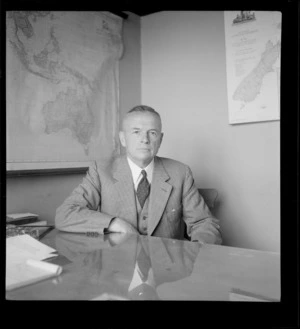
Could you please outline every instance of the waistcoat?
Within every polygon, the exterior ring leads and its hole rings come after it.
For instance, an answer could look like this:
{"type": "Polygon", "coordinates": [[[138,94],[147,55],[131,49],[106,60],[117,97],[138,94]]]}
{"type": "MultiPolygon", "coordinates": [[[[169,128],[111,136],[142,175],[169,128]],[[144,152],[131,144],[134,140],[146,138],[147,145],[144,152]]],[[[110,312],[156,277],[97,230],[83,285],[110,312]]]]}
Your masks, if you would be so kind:
{"type": "Polygon", "coordinates": [[[145,235],[147,235],[148,221],[148,213],[149,195],[147,198],[144,204],[143,208],[142,209],[136,195],[136,200],[137,218],[137,228],[140,234],[145,235]]]}

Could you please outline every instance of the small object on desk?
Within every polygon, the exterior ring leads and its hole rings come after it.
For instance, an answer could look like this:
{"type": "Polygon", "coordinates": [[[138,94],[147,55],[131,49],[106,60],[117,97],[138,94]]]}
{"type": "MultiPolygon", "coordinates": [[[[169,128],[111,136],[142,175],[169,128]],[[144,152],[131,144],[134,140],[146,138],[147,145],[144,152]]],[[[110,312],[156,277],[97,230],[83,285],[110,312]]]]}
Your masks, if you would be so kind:
{"type": "Polygon", "coordinates": [[[44,225],[46,226],[40,225],[22,225],[7,224],[6,227],[6,238],[21,235],[27,234],[38,240],[42,238],[44,236],[55,227],[51,225],[44,225]]]}
{"type": "Polygon", "coordinates": [[[40,240],[47,234],[52,230],[54,229],[54,226],[46,226],[42,228],[39,228],[39,240],[40,240]]]}
{"type": "Polygon", "coordinates": [[[39,239],[39,230],[38,228],[30,227],[26,227],[18,226],[11,224],[7,224],[6,227],[6,238],[14,237],[15,236],[27,234],[31,236],[36,239],[39,239]]]}
{"type": "Polygon", "coordinates": [[[235,301],[254,302],[272,302],[276,301],[278,302],[279,300],[270,299],[270,298],[249,292],[248,292],[238,289],[233,288],[230,293],[229,296],[229,300],[231,301],[235,301]]]}

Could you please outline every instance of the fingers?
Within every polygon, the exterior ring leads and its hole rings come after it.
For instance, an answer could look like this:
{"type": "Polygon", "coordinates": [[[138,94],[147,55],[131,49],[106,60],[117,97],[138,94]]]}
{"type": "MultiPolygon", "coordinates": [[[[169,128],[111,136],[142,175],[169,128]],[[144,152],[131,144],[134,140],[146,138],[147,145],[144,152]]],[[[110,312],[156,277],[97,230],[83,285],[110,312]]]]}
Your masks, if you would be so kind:
{"type": "Polygon", "coordinates": [[[122,226],[122,220],[118,218],[115,218],[111,223],[109,227],[108,228],[109,231],[112,232],[118,232],[125,233],[124,226],[123,224],[122,226]]]}
{"type": "Polygon", "coordinates": [[[110,243],[112,246],[115,245],[117,245],[121,243],[127,239],[128,238],[128,234],[124,233],[110,233],[108,236],[110,243]]]}
{"type": "Polygon", "coordinates": [[[132,225],[128,223],[124,220],[119,218],[115,218],[112,222],[108,229],[109,229],[110,232],[128,233],[138,233],[138,232],[132,225]]]}

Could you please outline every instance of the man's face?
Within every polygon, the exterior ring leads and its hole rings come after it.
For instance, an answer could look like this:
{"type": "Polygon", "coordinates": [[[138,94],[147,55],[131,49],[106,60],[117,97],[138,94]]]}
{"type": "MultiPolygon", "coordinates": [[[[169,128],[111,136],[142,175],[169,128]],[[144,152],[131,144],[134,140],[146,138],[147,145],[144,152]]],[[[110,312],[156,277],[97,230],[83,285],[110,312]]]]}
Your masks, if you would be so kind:
{"type": "Polygon", "coordinates": [[[151,161],[158,151],[163,137],[163,133],[161,133],[161,121],[157,115],[149,112],[135,112],[127,114],[127,115],[123,122],[123,131],[120,131],[119,135],[122,146],[126,148],[127,156],[136,164],[142,168],[147,166],[151,161]]]}

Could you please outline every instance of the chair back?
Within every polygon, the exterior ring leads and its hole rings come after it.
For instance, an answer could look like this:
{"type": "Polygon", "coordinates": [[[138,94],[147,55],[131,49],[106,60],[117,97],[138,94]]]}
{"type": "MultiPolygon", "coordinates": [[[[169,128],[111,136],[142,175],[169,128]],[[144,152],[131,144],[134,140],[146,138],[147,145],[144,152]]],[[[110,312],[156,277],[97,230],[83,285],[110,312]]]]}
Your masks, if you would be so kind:
{"type": "Polygon", "coordinates": [[[216,189],[212,189],[208,188],[210,189],[198,189],[199,192],[203,198],[205,202],[211,211],[215,208],[217,202],[218,194],[217,190],[216,189]]]}

